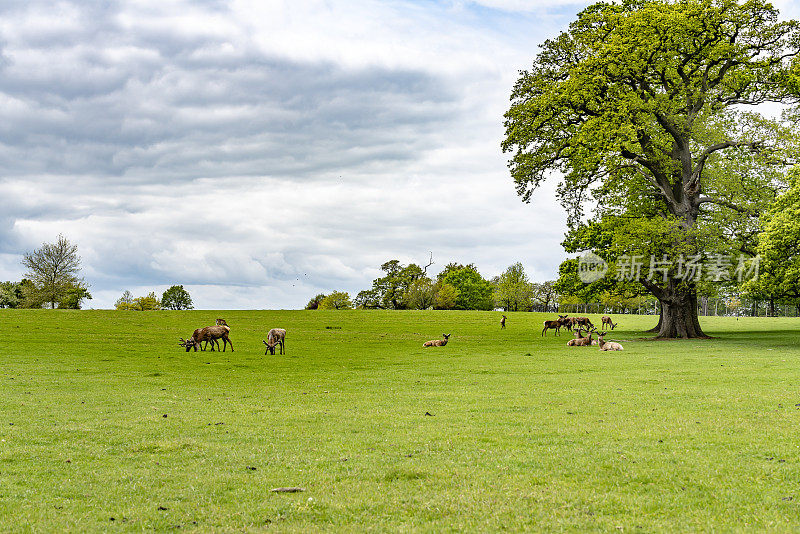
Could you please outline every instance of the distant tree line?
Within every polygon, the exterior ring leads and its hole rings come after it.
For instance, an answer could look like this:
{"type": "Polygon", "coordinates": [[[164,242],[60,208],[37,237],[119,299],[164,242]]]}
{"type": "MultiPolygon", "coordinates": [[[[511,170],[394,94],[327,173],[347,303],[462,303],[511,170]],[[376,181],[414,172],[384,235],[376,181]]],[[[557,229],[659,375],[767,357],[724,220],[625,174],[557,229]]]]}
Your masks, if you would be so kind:
{"type": "Polygon", "coordinates": [[[500,308],[506,311],[549,311],[555,306],[557,299],[553,282],[536,283],[530,282],[521,263],[515,263],[500,275],[488,280],[481,275],[474,264],[450,263],[434,278],[428,276],[425,268],[413,263],[404,265],[395,259],[386,262],[380,266],[383,275],[373,280],[371,288],[360,291],[352,301],[347,293],[335,291],[329,295],[319,294],[310,300],[305,309],[349,309],[354,308],[404,310],[414,309],[473,310],[489,310],[500,308]]]}
{"type": "Polygon", "coordinates": [[[126,290],[120,298],[116,301],[115,306],[116,310],[147,311],[164,309],[173,310],[184,310],[193,309],[193,303],[189,292],[181,285],[173,285],[165,291],[159,299],[153,291],[144,296],[134,297],[130,291],[126,290]]]}

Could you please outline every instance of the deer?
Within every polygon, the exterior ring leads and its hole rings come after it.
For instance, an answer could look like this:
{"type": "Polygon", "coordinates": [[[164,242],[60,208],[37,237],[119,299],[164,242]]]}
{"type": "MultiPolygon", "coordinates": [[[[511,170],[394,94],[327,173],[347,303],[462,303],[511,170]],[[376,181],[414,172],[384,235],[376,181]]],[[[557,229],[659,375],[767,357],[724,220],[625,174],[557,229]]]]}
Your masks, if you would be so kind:
{"type": "Polygon", "coordinates": [[[574,332],[574,339],[572,339],[567,342],[567,346],[580,346],[581,341],[583,338],[582,334],[582,330],[578,329],[580,330],[574,332]]]}
{"type": "Polygon", "coordinates": [[[505,329],[506,328],[505,324],[507,317],[504,315],[502,315],[502,318],[500,322],[501,326],[501,329],[505,329]]]}
{"type": "Polygon", "coordinates": [[[542,336],[544,336],[547,330],[551,329],[555,330],[554,335],[558,335],[562,325],[562,321],[566,319],[568,315],[560,315],[559,313],[559,318],[555,320],[547,320],[542,323],[544,327],[542,332],[542,336]]]}
{"type": "Polygon", "coordinates": [[[443,339],[439,340],[435,340],[427,341],[423,344],[423,348],[426,347],[440,347],[445,346],[448,342],[450,334],[443,334],[443,339]]]}
{"type": "Polygon", "coordinates": [[[609,316],[603,316],[601,320],[602,321],[602,325],[601,329],[605,329],[607,325],[610,325],[612,331],[615,327],[616,327],[618,323],[613,323],[611,317],[609,316]]]}
{"type": "Polygon", "coordinates": [[[598,334],[598,340],[599,350],[604,351],[623,351],[623,346],[619,343],[611,341],[605,341],[604,338],[607,332],[603,332],[598,334]]]}
{"type": "MultiPolygon", "coordinates": [[[[188,353],[193,346],[196,353],[202,342],[206,341],[210,341],[212,345],[211,351],[214,351],[214,347],[215,341],[218,349],[218,339],[222,339],[224,343],[223,350],[224,353],[229,342],[233,353],[234,349],[232,342],[228,336],[230,329],[228,326],[215,325],[202,328],[195,330],[190,338],[185,340],[181,337],[179,345],[185,347],[188,353]]],[[[203,347],[201,350],[205,350],[203,347]]]]}
{"type": "MultiPolygon", "coordinates": [[[[221,318],[217,318],[215,321],[215,325],[220,326],[224,326],[230,328],[226,321],[225,320],[221,318]]],[[[218,339],[212,339],[210,341],[213,345],[215,342],[217,350],[219,350],[219,343],[218,339]]],[[[208,340],[204,342],[204,345],[202,350],[206,350],[209,340],[208,340]]]]}
{"type": "Polygon", "coordinates": [[[595,343],[592,339],[592,335],[595,331],[594,330],[588,331],[588,336],[583,336],[582,334],[583,330],[579,328],[575,333],[575,338],[567,342],[567,346],[589,346],[595,343]]]}
{"type": "Polygon", "coordinates": [[[595,326],[593,325],[588,317],[573,317],[572,320],[572,324],[573,330],[576,326],[579,327],[585,327],[586,331],[595,326]]]}
{"type": "Polygon", "coordinates": [[[269,331],[267,340],[261,340],[266,346],[265,356],[268,352],[274,355],[275,353],[275,347],[280,344],[280,354],[285,354],[284,343],[285,343],[286,329],[274,328],[269,331]]]}

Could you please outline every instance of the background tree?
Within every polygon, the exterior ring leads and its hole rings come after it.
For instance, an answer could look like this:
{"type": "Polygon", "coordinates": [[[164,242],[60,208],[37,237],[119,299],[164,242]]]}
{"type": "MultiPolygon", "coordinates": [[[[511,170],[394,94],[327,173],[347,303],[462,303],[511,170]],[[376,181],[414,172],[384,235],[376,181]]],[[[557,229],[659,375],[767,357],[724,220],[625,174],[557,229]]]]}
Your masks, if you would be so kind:
{"type": "Polygon", "coordinates": [[[405,292],[404,301],[408,308],[422,310],[428,309],[433,306],[436,293],[436,288],[432,280],[427,277],[423,277],[414,280],[405,292]]]}
{"type": "Polygon", "coordinates": [[[0,283],[0,308],[16,308],[21,306],[23,299],[23,285],[19,282],[14,282],[8,281],[6,282],[0,283]]]}
{"type": "MultiPolygon", "coordinates": [[[[585,203],[594,203],[596,221],[612,214],[620,218],[612,242],[616,254],[673,255],[743,247],[755,216],[774,195],[781,140],[790,138],[785,123],[742,111],[742,106],[770,102],[797,103],[798,69],[792,62],[798,53],[798,26],[795,21],[779,22],[777,10],[762,0],[739,3],[734,0],[625,0],[621,4],[597,3],[580,13],[567,32],[543,44],[531,70],[522,72],[512,92],[512,106],[506,114],[505,151],[514,152],[509,166],[519,194],[527,201],[538,185],[554,170],[564,174],[558,192],[573,228],[580,225],[585,203]],[[734,229],[738,236],[725,235],[725,229],[734,229]]],[[[678,277],[672,267],[663,283],[642,277],[638,279],[661,303],[658,337],[703,337],[697,314],[697,286],[678,277]]]]}
{"type": "Polygon", "coordinates": [[[59,234],[56,243],[44,243],[41,248],[25,254],[22,263],[28,270],[26,277],[32,281],[38,293],[38,297],[44,303],[49,303],[53,310],[71,287],[82,285],[83,283],[77,276],[80,270],[81,260],[77,253],[77,246],[70,243],[63,235],[59,234]]]}
{"type": "Polygon", "coordinates": [[[173,285],[164,292],[161,299],[161,305],[163,309],[178,310],[184,310],[193,309],[193,305],[192,300],[188,291],[184,289],[183,285],[173,285]]]}
{"type": "Polygon", "coordinates": [[[361,308],[366,308],[370,309],[381,308],[381,297],[378,291],[374,289],[360,291],[356,296],[353,302],[356,307],[361,308]]]}
{"type": "Polygon", "coordinates": [[[352,309],[353,307],[348,292],[334,291],[321,301],[318,309],[323,310],[333,310],[352,309]]]}
{"type": "Polygon", "coordinates": [[[325,294],[318,294],[309,301],[305,308],[305,309],[309,310],[313,310],[318,309],[319,305],[326,296],[325,294]]]}
{"type": "Polygon", "coordinates": [[[404,309],[409,306],[405,300],[405,293],[414,281],[425,276],[423,269],[414,263],[404,266],[397,260],[391,260],[381,265],[381,269],[386,275],[373,281],[373,286],[369,293],[364,295],[369,303],[368,307],[376,307],[386,309],[404,309]]]}
{"type": "Polygon", "coordinates": [[[494,306],[492,285],[481,276],[474,264],[464,265],[449,263],[437,277],[438,283],[451,285],[457,290],[458,294],[453,308],[461,310],[491,310],[494,306]]]}
{"type": "Polygon", "coordinates": [[[454,309],[456,305],[459,294],[459,291],[452,285],[448,283],[439,281],[435,284],[434,308],[436,309],[445,310],[454,309]]]}
{"type": "Polygon", "coordinates": [[[800,169],[794,168],[790,174],[790,187],[785,193],[778,197],[762,219],[763,231],[760,235],[757,251],[760,259],[758,277],[745,283],[745,288],[748,294],[761,300],[771,301],[773,309],[775,300],[789,300],[794,304],[800,295],[800,169]]]}
{"type": "Polygon", "coordinates": [[[533,289],[521,263],[517,262],[507,268],[506,271],[492,280],[494,301],[496,306],[501,308],[505,311],[526,311],[531,309],[532,303],[533,289]]]}
{"type": "Polygon", "coordinates": [[[116,301],[115,306],[116,310],[133,310],[133,300],[134,298],[131,292],[127,290],[125,290],[122,296],[116,301]]]}
{"type": "Polygon", "coordinates": [[[558,295],[555,289],[555,281],[548,281],[541,283],[532,283],[531,285],[532,295],[531,295],[533,306],[539,310],[537,311],[549,312],[557,309],[557,301],[558,295]]]}
{"type": "Polygon", "coordinates": [[[89,299],[93,299],[86,286],[81,282],[74,284],[67,284],[65,286],[58,304],[58,309],[80,309],[84,300],[89,299]]]}
{"type": "Polygon", "coordinates": [[[161,303],[158,299],[155,293],[152,291],[143,297],[137,297],[132,300],[131,309],[138,311],[152,311],[161,309],[161,303]]]}

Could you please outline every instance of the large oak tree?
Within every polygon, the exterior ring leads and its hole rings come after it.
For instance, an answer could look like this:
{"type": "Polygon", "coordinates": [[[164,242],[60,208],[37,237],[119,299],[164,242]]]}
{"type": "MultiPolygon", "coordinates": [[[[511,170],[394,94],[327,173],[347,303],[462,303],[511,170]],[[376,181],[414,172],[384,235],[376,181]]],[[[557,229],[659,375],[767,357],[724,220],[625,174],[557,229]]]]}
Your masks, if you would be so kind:
{"type": "MultiPolygon", "coordinates": [[[[753,106],[771,102],[797,104],[797,67],[795,61],[800,40],[796,21],[779,21],[777,10],[763,0],[628,0],[617,4],[600,2],[582,11],[566,32],[544,43],[530,70],[522,71],[512,93],[503,150],[512,154],[509,166],[519,194],[526,202],[539,184],[553,174],[562,176],[558,191],[573,228],[585,222],[584,207],[593,204],[595,221],[617,220],[612,247],[616,253],[671,254],[752,249],[752,227],[759,211],[768,205],[782,185],[775,172],[785,160],[777,150],[786,132],[781,121],[753,112],[753,106]]],[[[673,266],[663,279],[638,279],[661,303],[660,337],[704,337],[697,315],[697,288],[694,282],[678,278],[673,266]]]]}

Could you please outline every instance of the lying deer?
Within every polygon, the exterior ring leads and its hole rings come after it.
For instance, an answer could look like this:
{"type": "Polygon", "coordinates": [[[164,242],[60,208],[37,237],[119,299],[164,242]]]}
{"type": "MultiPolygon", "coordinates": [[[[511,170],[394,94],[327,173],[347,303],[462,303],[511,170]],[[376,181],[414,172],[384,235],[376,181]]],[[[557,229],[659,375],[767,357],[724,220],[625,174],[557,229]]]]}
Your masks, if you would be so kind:
{"type": "Polygon", "coordinates": [[[426,341],[423,345],[423,347],[440,347],[445,346],[448,342],[450,334],[443,334],[443,340],[436,340],[426,341]]]}
{"type": "Polygon", "coordinates": [[[584,337],[582,334],[582,329],[578,329],[575,333],[575,338],[567,342],[567,346],[589,346],[593,344],[592,335],[593,331],[588,331],[588,336],[584,337]]]}
{"type": "Polygon", "coordinates": [[[598,334],[599,342],[598,340],[599,349],[602,351],[619,351],[623,350],[622,345],[616,342],[610,341],[604,341],[605,332],[603,332],[598,334]]]}
{"type": "Polygon", "coordinates": [[[560,333],[559,332],[564,320],[567,319],[567,315],[560,315],[559,313],[559,318],[555,320],[547,320],[543,322],[544,327],[542,332],[542,336],[544,336],[547,330],[551,329],[555,330],[554,336],[560,333]]]}
{"type": "Polygon", "coordinates": [[[602,321],[602,325],[601,329],[605,329],[607,325],[610,325],[612,331],[618,324],[613,323],[611,317],[609,316],[603,316],[601,320],[602,321]]]}
{"type": "Polygon", "coordinates": [[[268,352],[274,355],[275,353],[275,347],[280,344],[280,354],[284,354],[285,352],[284,346],[286,333],[286,329],[274,328],[269,331],[267,340],[261,340],[267,346],[267,350],[265,352],[265,356],[268,352]]]}

